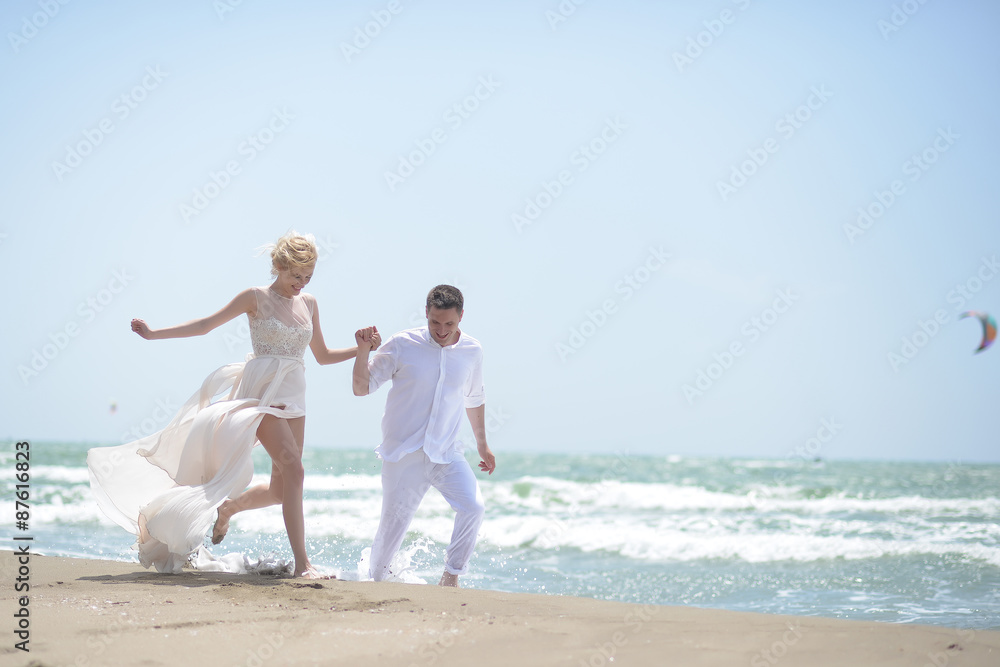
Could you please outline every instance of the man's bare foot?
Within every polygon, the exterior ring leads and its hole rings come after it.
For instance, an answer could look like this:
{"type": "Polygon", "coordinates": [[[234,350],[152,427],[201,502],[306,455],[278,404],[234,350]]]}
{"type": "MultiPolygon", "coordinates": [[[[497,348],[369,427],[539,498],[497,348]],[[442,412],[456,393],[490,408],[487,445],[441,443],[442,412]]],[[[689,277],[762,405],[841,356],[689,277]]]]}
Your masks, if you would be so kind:
{"type": "Polygon", "coordinates": [[[213,527],[212,536],[212,543],[216,545],[222,542],[228,532],[229,524],[230,514],[222,514],[225,503],[218,509],[217,520],[213,527]]]}
{"type": "Polygon", "coordinates": [[[446,570],[443,574],[439,582],[438,586],[443,586],[459,588],[458,579],[458,575],[452,574],[446,570]]]}

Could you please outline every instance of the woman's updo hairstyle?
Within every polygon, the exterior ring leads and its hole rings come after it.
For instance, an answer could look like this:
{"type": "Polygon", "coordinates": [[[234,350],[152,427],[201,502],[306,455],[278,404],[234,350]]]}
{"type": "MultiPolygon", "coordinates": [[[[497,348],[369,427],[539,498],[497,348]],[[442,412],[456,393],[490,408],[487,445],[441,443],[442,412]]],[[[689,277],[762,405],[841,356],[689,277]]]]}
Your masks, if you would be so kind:
{"type": "Polygon", "coordinates": [[[271,274],[276,277],[280,270],[290,270],[296,268],[310,268],[314,266],[318,258],[318,254],[314,237],[312,234],[301,235],[293,230],[283,236],[275,243],[264,246],[262,251],[270,251],[272,263],[271,274]]]}

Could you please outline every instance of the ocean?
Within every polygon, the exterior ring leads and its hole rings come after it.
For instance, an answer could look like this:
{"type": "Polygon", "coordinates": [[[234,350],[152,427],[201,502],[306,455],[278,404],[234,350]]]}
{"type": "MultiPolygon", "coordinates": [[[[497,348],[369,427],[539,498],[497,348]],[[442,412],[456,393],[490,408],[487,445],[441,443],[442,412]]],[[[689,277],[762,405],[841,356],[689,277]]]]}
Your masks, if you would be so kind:
{"type": "MultiPolygon", "coordinates": [[[[490,477],[477,473],[488,510],[464,587],[663,605],[687,605],[731,610],[1000,630],[1000,464],[737,459],[641,456],[622,451],[607,455],[498,453],[498,470],[490,477]]],[[[91,496],[85,460],[88,444],[31,442],[30,523],[27,532],[17,530],[14,523],[15,465],[14,442],[0,446],[3,497],[10,499],[8,518],[0,528],[4,549],[14,549],[13,535],[32,535],[35,553],[135,562],[131,536],[104,517],[91,496]]],[[[308,552],[314,564],[345,579],[364,579],[366,554],[377,526],[381,496],[378,460],[371,451],[306,448],[305,508],[308,552]]],[[[404,582],[436,584],[441,572],[454,514],[433,488],[424,499],[398,557],[404,582]]],[[[291,558],[279,506],[237,515],[222,545],[205,544],[214,555],[238,553],[250,560],[291,558]]],[[[255,449],[256,482],[265,481],[271,467],[265,452],[255,449]]]]}

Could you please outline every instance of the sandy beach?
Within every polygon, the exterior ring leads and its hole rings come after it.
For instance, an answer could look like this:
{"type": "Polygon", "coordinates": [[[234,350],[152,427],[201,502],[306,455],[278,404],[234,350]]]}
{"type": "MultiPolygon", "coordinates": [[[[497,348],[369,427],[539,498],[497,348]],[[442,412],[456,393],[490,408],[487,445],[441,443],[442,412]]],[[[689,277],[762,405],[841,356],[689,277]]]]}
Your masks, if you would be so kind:
{"type": "Polygon", "coordinates": [[[28,563],[30,591],[14,591],[21,567],[13,551],[0,554],[5,615],[11,626],[0,652],[6,665],[243,665],[253,667],[268,665],[650,665],[809,665],[991,666],[1000,663],[1000,632],[734,612],[675,606],[646,606],[578,598],[386,583],[336,581],[308,582],[281,577],[194,572],[165,576],[130,563],[31,555],[28,563]],[[17,636],[25,607],[28,611],[27,629],[17,636]],[[29,653],[15,648],[27,636],[29,653]]]}

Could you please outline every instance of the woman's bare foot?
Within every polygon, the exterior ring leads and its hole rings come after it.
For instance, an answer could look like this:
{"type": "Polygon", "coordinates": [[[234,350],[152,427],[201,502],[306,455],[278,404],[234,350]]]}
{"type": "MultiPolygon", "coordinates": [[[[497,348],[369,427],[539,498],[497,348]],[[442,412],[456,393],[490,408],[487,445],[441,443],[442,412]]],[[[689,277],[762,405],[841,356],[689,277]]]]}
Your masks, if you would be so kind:
{"type": "Polygon", "coordinates": [[[443,586],[459,588],[458,579],[458,575],[452,574],[446,570],[443,574],[439,582],[438,586],[443,586]]]}
{"type": "Polygon", "coordinates": [[[334,575],[325,575],[316,570],[312,565],[308,565],[304,570],[294,572],[293,576],[299,578],[318,580],[328,580],[338,578],[334,575]]]}
{"type": "Polygon", "coordinates": [[[222,542],[228,532],[229,524],[230,514],[222,514],[225,503],[218,509],[217,520],[213,527],[212,534],[212,543],[216,545],[222,542]]]}

